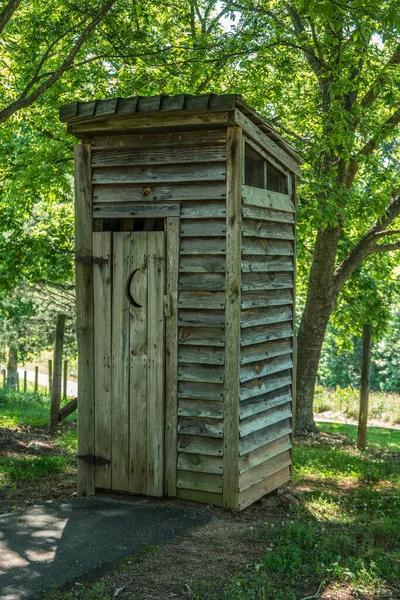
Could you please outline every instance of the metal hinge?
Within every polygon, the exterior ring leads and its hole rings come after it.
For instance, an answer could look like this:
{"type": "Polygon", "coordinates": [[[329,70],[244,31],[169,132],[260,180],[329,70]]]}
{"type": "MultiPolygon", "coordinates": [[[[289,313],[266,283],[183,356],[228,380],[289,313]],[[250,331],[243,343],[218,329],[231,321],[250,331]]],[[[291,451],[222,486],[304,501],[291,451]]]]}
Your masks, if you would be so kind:
{"type": "Polygon", "coordinates": [[[78,256],[80,257],[76,257],[75,262],[77,262],[90,265],[97,264],[102,265],[108,262],[108,259],[102,258],[104,257],[88,256],[78,256]]]}
{"type": "Polygon", "coordinates": [[[91,454],[86,454],[84,455],[77,455],[77,458],[91,465],[96,466],[106,465],[111,464],[111,461],[103,457],[98,456],[91,454]]]}

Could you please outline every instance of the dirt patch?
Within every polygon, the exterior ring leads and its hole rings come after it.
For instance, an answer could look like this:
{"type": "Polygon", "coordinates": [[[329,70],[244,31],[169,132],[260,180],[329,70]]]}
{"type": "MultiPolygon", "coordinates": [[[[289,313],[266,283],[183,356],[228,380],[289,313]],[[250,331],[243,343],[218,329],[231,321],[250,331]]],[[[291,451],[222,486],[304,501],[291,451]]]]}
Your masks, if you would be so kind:
{"type": "MultiPolygon", "coordinates": [[[[71,497],[76,494],[76,471],[72,467],[66,472],[50,475],[39,480],[30,480],[22,479],[8,483],[1,488],[0,499],[0,514],[2,514],[23,508],[41,501],[59,498],[71,497]]],[[[20,426],[13,428],[0,428],[0,459],[33,459],[41,457],[60,456],[64,454],[63,450],[56,444],[57,434],[47,428],[28,426],[20,426]]]]}

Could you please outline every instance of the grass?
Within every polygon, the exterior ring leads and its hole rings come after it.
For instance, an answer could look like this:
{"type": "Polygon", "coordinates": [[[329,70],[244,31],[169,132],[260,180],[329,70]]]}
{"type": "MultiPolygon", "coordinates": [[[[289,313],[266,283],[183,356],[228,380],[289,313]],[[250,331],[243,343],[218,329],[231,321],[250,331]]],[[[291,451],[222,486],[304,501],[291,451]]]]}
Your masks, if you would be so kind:
{"type": "MultiPolygon", "coordinates": [[[[315,386],[314,407],[315,412],[321,415],[324,413],[330,413],[334,421],[336,417],[344,417],[351,420],[358,420],[359,408],[359,390],[350,387],[343,389],[338,387],[334,390],[325,388],[321,386],[315,386]]],[[[400,425],[400,395],[391,393],[371,391],[369,398],[369,419],[372,420],[376,419],[389,425],[400,425]]]]}
{"type": "MultiPolygon", "coordinates": [[[[318,591],[350,588],[353,598],[374,599],[399,597],[400,587],[400,466],[399,458],[391,458],[386,455],[388,437],[393,451],[400,452],[400,432],[374,428],[371,437],[375,450],[360,452],[352,446],[301,445],[294,452],[294,483],[303,493],[300,507],[292,508],[287,519],[279,523],[266,521],[264,531],[257,533],[268,549],[259,560],[227,586],[224,594],[198,593],[197,600],[297,600],[318,591]]],[[[324,424],[324,429],[354,437],[355,430],[340,424],[324,424]]]]}
{"type": "MultiPolygon", "coordinates": [[[[0,426],[7,435],[3,446],[4,450],[0,455],[0,490],[6,503],[0,507],[6,510],[9,506],[7,498],[11,499],[16,493],[20,498],[20,502],[29,496],[29,489],[24,490],[24,486],[32,485],[31,491],[41,486],[45,489],[46,484],[53,485],[55,476],[66,473],[71,474],[75,468],[75,456],[77,448],[76,413],[67,418],[54,433],[47,430],[50,408],[50,397],[39,393],[24,393],[7,390],[0,390],[0,426]]],[[[17,501],[15,508],[20,507],[17,501]]]]}
{"type": "MultiPolygon", "coordinates": [[[[400,448],[400,429],[392,429],[385,427],[378,427],[373,426],[368,427],[367,436],[367,444],[368,448],[383,449],[390,452],[398,452],[400,448]]],[[[333,433],[339,433],[348,435],[355,442],[357,438],[357,426],[352,424],[331,423],[323,422],[318,422],[318,427],[321,431],[333,433]]]]}

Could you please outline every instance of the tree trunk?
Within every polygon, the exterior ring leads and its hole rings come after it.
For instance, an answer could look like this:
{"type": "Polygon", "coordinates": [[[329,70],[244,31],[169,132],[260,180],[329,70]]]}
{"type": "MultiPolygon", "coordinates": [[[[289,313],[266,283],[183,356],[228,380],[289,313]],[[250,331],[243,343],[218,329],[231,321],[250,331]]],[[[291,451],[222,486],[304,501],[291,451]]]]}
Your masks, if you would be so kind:
{"type": "Polygon", "coordinates": [[[12,389],[17,389],[18,381],[18,373],[17,352],[17,348],[11,345],[9,348],[8,360],[7,371],[7,386],[12,389]]]}
{"type": "Polygon", "coordinates": [[[313,404],[314,390],[321,352],[326,330],[331,313],[335,306],[338,296],[334,278],[335,260],[341,229],[337,226],[318,231],[309,278],[307,298],[297,337],[297,383],[296,406],[296,434],[303,434],[315,431],[316,427],[313,418],[313,404]]]}

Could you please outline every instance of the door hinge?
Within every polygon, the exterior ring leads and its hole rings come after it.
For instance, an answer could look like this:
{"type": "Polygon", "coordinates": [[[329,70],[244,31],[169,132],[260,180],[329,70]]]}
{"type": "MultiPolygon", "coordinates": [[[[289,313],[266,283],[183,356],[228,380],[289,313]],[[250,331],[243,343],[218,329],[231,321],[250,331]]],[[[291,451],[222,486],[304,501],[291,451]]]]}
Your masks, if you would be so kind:
{"type": "Polygon", "coordinates": [[[78,256],[80,257],[76,257],[75,262],[77,262],[90,265],[97,264],[102,265],[108,262],[108,259],[102,258],[104,257],[88,256],[78,256]]]}
{"type": "Polygon", "coordinates": [[[95,466],[98,466],[111,464],[110,460],[100,456],[98,456],[91,454],[87,454],[83,455],[77,455],[78,459],[83,461],[88,464],[95,466]]]}

